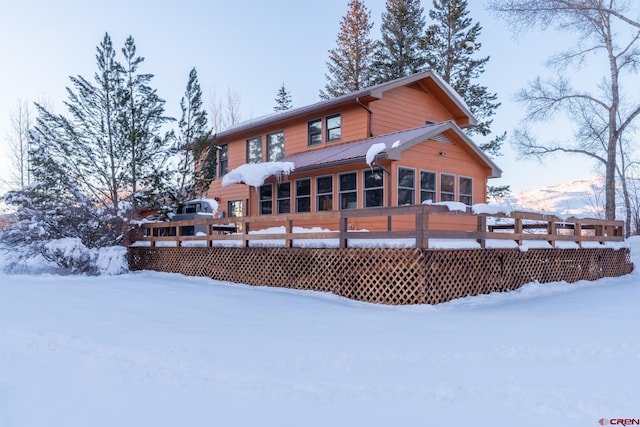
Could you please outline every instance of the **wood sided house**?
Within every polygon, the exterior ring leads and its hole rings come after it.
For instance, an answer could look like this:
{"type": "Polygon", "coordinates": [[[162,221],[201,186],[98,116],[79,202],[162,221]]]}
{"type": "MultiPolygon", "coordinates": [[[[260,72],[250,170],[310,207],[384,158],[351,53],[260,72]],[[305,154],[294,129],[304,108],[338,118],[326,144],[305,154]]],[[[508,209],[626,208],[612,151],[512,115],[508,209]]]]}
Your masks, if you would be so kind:
{"type": "MultiPolygon", "coordinates": [[[[476,120],[464,102],[447,83],[431,71],[425,71],[314,104],[277,113],[243,123],[217,134],[214,139],[218,149],[218,178],[242,164],[279,161],[294,163],[295,169],[289,176],[268,178],[260,188],[253,190],[247,185],[222,186],[221,179],[214,180],[206,196],[219,201],[219,210],[228,216],[256,215],[329,211],[341,209],[410,205],[425,202],[458,201],[468,205],[486,201],[487,179],[501,176],[501,171],[461,129],[476,125],[476,120]],[[370,166],[365,157],[373,144],[385,144],[370,166]]],[[[356,229],[367,224],[352,224],[356,229]]]]}
{"type": "Polygon", "coordinates": [[[526,283],[587,280],[627,274],[634,268],[624,241],[624,222],[582,218],[562,218],[544,213],[491,211],[486,203],[487,180],[501,176],[501,169],[462,131],[477,122],[462,99],[436,74],[426,71],[306,106],[251,120],[217,134],[211,141],[218,149],[218,172],[205,198],[217,200],[219,218],[143,224],[128,235],[130,268],[173,272],[247,284],[329,292],[357,300],[389,304],[435,304],[470,295],[516,289],[526,283]],[[271,176],[255,181],[237,173],[248,165],[275,166],[287,165],[288,175],[271,176]],[[185,232],[202,226],[204,233],[185,232]]]}

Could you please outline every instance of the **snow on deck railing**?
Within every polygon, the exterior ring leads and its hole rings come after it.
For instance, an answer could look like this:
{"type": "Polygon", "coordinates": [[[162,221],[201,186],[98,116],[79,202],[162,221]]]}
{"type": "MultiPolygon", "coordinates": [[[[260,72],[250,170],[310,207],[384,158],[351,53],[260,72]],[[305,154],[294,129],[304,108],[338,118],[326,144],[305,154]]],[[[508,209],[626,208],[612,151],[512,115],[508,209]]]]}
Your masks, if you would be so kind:
{"type": "Polygon", "coordinates": [[[144,223],[130,233],[128,240],[131,246],[165,247],[170,246],[242,247],[257,246],[290,247],[408,247],[428,249],[481,248],[571,248],[598,247],[608,243],[619,245],[624,241],[624,221],[572,217],[566,218],[536,212],[510,211],[476,204],[473,209],[450,204],[429,204],[395,207],[383,207],[307,213],[250,216],[168,222],[144,223]]]}

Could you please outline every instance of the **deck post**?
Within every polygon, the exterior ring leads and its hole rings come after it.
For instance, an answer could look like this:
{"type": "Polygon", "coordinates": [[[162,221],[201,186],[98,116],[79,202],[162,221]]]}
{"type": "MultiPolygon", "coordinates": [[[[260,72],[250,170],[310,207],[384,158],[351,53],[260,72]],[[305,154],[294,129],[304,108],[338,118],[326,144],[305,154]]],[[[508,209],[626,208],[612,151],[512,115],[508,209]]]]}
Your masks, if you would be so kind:
{"type": "Polygon", "coordinates": [[[547,241],[550,243],[553,248],[557,247],[556,246],[556,241],[554,237],[557,235],[557,225],[554,217],[550,219],[548,219],[547,233],[551,238],[551,239],[547,241]]]}
{"type": "Polygon", "coordinates": [[[477,240],[480,245],[481,248],[484,249],[486,248],[486,242],[487,222],[486,215],[480,214],[477,217],[477,232],[482,234],[483,237],[478,239],[477,240]]]}
{"type": "Polygon", "coordinates": [[[574,236],[576,237],[576,241],[578,244],[579,248],[583,248],[582,233],[582,224],[580,220],[576,219],[575,218],[574,227],[574,236]]]}
{"type": "Polygon", "coordinates": [[[285,247],[287,248],[291,248],[293,247],[291,235],[292,231],[292,227],[293,221],[291,217],[287,215],[287,219],[285,221],[285,247]]]}
{"type": "Polygon", "coordinates": [[[416,248],[420,249],[424,249],[424,216],[425,216],[424,212],[424,208],[419,209],[421,210],[416,211],[415,222],[415,232],[416,230],[415,238],[416,242],[415,243],[416,248]]]}
{"type": "Polygon", "coordinates": [[[347,237],[348,221],[348,217],[341,210],[339,221],[339,249],[343,249],[347,248],[347,237]]]}
{"type": "Polygon", "coordinates": [[[248,236],[250,223],[246,221],[245,217],[242,217],[240,221],[242,226],[242,231],[243,235],[242,246],[244,248],[248,248],[249,246],[249,240],[248,236]]]}
{"type": "Polygon", "coordinates": [[[522,223],[522,219],[518,217],[514,219],[514,229],[515,239],[518,246],[522,246],[523,242],[522,235],[523,230],[522,223]]]}

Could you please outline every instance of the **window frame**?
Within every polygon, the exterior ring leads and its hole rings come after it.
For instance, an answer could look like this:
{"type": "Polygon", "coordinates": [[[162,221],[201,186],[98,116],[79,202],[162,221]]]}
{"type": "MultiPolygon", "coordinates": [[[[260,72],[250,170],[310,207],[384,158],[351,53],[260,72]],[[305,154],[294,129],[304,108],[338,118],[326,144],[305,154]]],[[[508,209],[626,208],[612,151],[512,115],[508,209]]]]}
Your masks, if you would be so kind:
{"type": "Polygon", "coordinates": [[[230,217],[242,217],[244,214],[243,200],[241,199],[235,199],[233,200],[229,200],[227,203],[227,216],[230,217]],[[235,209],[231,209],[234,204],[239,204],[239,208],[240,215],[235,215],[236,212],[239,212],[235,209]]]}
{"type": "Polygon", "coordinates": [[[330,211],[334,210],[334,175],[330,174],[331,175],[321,175],[315,177],[316,201],[316,211],[330,211]],[[331,191],[329,192],[320,193],[318,184],[320,179],[325,179],[330,177],[331,181],[331,191]],[[331,205],[331,209],[324,209],[320,201],[320,196],[330,195],[331,205]]]}
{"type": "Polygon", "coordinates": [[[273,214],[273,200],[274,196],[273,187],[273,183],[265,183],[258,188],[259,212],[260,215],[269,215],[273,214]],[[265,198],[263,195],[263,189],[267,189],[265,188],[270,188],[270,198],[265,198]],[[270,206],[268,210],[265,209],[266,206],[270,206]]]}
{"type": "Polygon", "coordinates": [[[443,202],[454,201],[456,200],[455,196],[456,192],[456,175],[448,173],[440,172],[440,201],[443,202]],[[443,188],[443,182],[445,182],[443,178],[444,176],[448,176],[452,177],[453,187],[453,192],[447,191],[445,192],[443,188]],[[443,197],[446,195],[448,197],[443,197]]]}
{"type": "Polygon", "coordinates": [[[363,208],[376,207],[381,207],[385,206],[385,196],[384,198],[385,190],[385,174],[383,169],[379,167],[370,168],[364,169],[362,174],[363,186],[363,208]],[[377,187],[367,187],[367,178],[366,180],[367,173],[374,173],[379,171],[382,177],[382,185],[377,187]],[[381,191],[380,197],[381,205],[369,205],[368,203],[367,192],[376,192],[381,191]]]}
{"type": "Polygon", "coordinates": [[[292,181],[285,181],[277,182],[276,187],[276,195],[275,193],[276,201],[276,208],[278,214],[291,213],[291,197],[292,193],[291,182],[292,181]],[[289,191],[288,196],[281,197],[281,187],[285,185],[285,184],[289,184],[289,191]],[[281,202],[285,202],[285,200],[289,202],[287,210],[281,209],[281,202]]]}
{"type": "Polygon", "coordinates": [[[250,138],[249,137],[246,141],[246,163],[249,164],[254,164],[261,163],[263,158],[262,136],[260,135],[261,136],[257,136],[250,138]],[[252,161],[251,156],[251,143],[258,141],[259,141],[259,149],[260,157],[259,161],[252,161]]]}
{"type": "Polygon", "coordinates": [[[228,144],[221,144],[216,147],[219,147],[218,152],[218,177],[222,177],[227,174],[228,170],[228,144]]]}
{"type": "Polygon", "coordinates": [[[458,176],[458,201],[463,203],[467,206],[473,206],[473,177],[466,176],[462,176],[458,176]],[[462,179],[469,180],[471,193],[467,194],[462,192],[463,187],[462,183],[462,179]],[[462,198],[468,198],[470,203],[466,203],[462,198]]]}
{"type": "Polygon", "coordinates": [[[421,204],[425,202],[428,199],[423,199],[423,192],[429,192],[433,193],[432,203],[437,203],[438,187],[438,176],[437,172],[429,170],[425,170],[421,169],[419,178],[420,188],[420,197],[419,199],[421,204]],[[433,177],[433,190],[429,190],[423,189],[422,182],[422,173],[427,174],[431,174],[433,177]]]}
{"type": "MultiPolygon", "coordinates": [[[[338,174],[338,201],[339,209],[357,209],[358,205],[358,171],[346,171],[338,174]],[[342,190],[342,176],[352,175],[354,176],[353,181],[355,188],[346,190],[342,190]],[[343,195],[347,195],[347,194],[351,195],[355,194],[355,207],[343,207],[343,195]]],[[[347,201],[347,204],[353,202],[347,201]]]]}
{"type": "Polygon", "coordinates": [[[416,204],[416,170],[417,169],[403,166],[398,166],[397,171],[397,175],[396,202],[397,206],[401,206],[414,205],[416,204]],[[400,185],[400,174],[401,170],[405,170],[413,172],[413,187],[405,187],[400,185]],[[402,190],[411,192],[411,196],[412,202],[408,204],[405,203],[401,204],[400,201],[400,191],[402,190]]]}
{"type": "Polygon", "coordinates": [[[308,146],[314,146],[321,145],[323,141],[323,121],[322,117],[317,119],[311,120],[307,122],[307,128],[308,146]],[[319,127],[320,127],[319,131],[311,133],[311,123],[319,123],[319,127]],[[312,136],[318,134],[319,138],[317,142],[312,142],[312,136]]]}
{"type": "Polygon", "coordinates": [[[326,135],[326,142],[331,142],[340,141],[342,138],[341,113],[337,113],[325,117],[326,135]],[[329,124],[330,119],[338,118],[338,126],[330,127],[329,124]],[[336,137],[332,137],[332,131],[337,129],[339,130],[339,135],[336,137]]]}
{"type": "Polygon", "coordinates": [[[267,161],[272,162],[281,160],[285,155],[285,139],[284,130],[274,132],[267,134],[266,139],[267,161]],[[281,135],[281,153],[279,157],[272,158],[272,149],[271,138],[277,135],[281,135]]]}
{"type": "Polygon", "coordinates": [[[313,207],[312,204],[312,188],[311,177],[307,178],[300,178],[295,180],[295,213],[307,212],[311,212],[313,207]],[[298,183],[305,180],[308,181],[308,190],[309,188],[308,194],[298,195],[298,183]],[[309,206],[309,210],[299,210],[299,201],[303,199],[308,199],[309,206]]]}

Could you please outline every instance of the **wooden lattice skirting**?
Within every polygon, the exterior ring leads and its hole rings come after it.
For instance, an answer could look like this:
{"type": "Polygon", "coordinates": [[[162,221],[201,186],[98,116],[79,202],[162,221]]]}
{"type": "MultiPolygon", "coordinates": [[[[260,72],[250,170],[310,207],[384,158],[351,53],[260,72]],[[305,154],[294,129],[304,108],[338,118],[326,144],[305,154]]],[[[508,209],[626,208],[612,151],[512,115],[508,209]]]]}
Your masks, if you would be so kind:
{"type": "Polygon", "coordinates": [[[534,281],[541,282],[591,280],[628,274],[633,270],[629,249],[598,248],[594,249],[531,249],[525,252],[514,249],[467,249],[443,250],[350,248],[346,249],[272,248],[153,248],[131,247],[129,251],[129,265],[132,270],[150,270],[180,273],[191,276],[203,276],[218,280],[255,285],[330,292],[355,300],[386,304],[436,304],[466,296],[514,290],[527,283],[534,281]]]}

